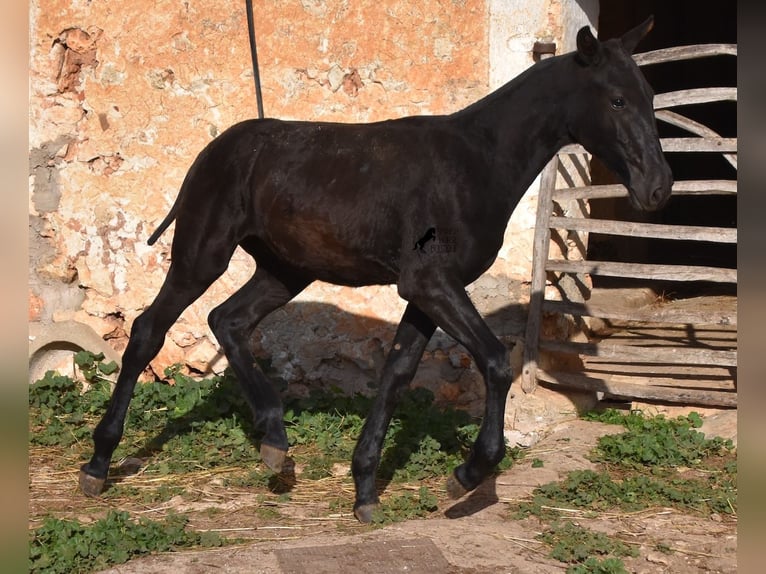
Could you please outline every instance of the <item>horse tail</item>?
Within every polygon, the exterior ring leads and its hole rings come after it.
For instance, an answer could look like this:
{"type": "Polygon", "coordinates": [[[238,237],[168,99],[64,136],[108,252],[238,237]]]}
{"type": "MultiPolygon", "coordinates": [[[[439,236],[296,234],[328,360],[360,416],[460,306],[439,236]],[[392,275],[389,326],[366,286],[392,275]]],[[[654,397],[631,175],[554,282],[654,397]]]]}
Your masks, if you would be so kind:
{"type": "Polygon", "coordinates": [[[193,164],[191,169],[187,172],[175,201],[170,210],[166,216],[156,229],[150,236],[147,241],[148,245],[151,247],[176,218],[183,198],[186,194],[184,192],[188,185],[189,178],[194,166],[193,164]]]}
{"type": "MultiPolygon", "coordinates": [[[[215,146],[221,146],[221,141],[227,141],[230,145],[236,142],[242,131],[255,122],[264,123],[269,120],[260,119],[243,122],[230,128],[210,142],[199,154],[186,174],[175,202],[166,216],[156,229],[150,236],[147,241],[148,245],[153,245],[161,235],[177,217],[178,212],[197,173],[200,169],[205,170],[212,168],[204,166],[209,165],[211,152],[215,146]],[[223,140],[224,136],[228,138],[223,140]]],[[[253,165],[260,154],[261,146],[258,146],[257,151],[253,154],[252,163],[253,165]]]]}
{"type": "Polygon", "coordinates": [[[153,245],[161,235],[169,226],[175,219],[180,201],[179,203],[178,198],[167,215],[157,228],[151,235],[148,239],[147,242],[149,246],[153,245]]]}

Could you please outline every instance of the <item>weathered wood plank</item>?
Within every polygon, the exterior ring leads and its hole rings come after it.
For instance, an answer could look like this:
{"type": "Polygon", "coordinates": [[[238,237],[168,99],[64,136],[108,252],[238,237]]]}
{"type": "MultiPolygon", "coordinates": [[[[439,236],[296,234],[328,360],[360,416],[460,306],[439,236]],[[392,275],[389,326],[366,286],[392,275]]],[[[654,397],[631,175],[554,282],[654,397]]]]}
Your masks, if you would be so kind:
{"type": "MultiPolygon", "coordinates": [[[[668,152],[684,152],[731,153],[737,151],[737,138],[690,138],[661,138],[661,143],[663,151],[668,152]]],[[[570,144],[562,147],[557,154],[579,154],[588,153],[586,149],[579,144],[570,144]]]]}
{"type": "Polygon", "coordinates": [[[522,374],[522,387],[525,393],[532,393],[536,386],[536,372],[538,356],[538,347],[536,343],[539,339],[542,317],[541,307],[544,294],[546,276],[545,271],[545,263],[549,256],[550,238],[550,227],[546,224],[551,212],[552,202],[552,195],[555,184],[559,162],[558,156],[554,156],[541,173],[541,181],[536,218],[536,223],[533,247],[533,261],[527,326],[525,336],[526,341],[534,341],[535,344],[525,344],[522,374]]]}
{"type": "MultiPolygon", "coordinates": [[[[709,137],[680,137],[678,138],[661,138],[661,143],[663,151],[668,152],[694,152],[717,153],[732,153],[737,152],[737,138],[709,137]]],[[[559,155],[576,155],[588,153],[580,144],[569,144],[561,148],[558,152],[559,155]]]]}
{"type": "Polygon", "coordinates": [[[737,138],[707,137],[700,137],[698,138],[661,138],[661,145],[664,152],[690,152],[713,153],[737,152],[737,138]]]}
{"type": "Polygon", "coordinates": [[[633,56],[634,61],[640,66],[646,66],[660,63],[727,55],[737,56],[737,44],[719,44],[703,44],[673,47],[635,54],[633,56]]]}
{"type": "Polygon", "coordinates": [[[648,308],[619,308],[612,305],[602,305],[590,303],[579,303],[575,302],[546,300],[543,304],[543,310],[547,312],[585,316],[624,321],[674,323],[694,324],[698,326],[714,325],[727,326],[737,324],[737,316],[736,309],[711,310],[707,309],[697,312],[686,309],[648,308]]]}
{"type": "Polygon", "coordinates": [[[703,348],[660,346],[617,345],[604,341],[597,343],[544,341],[539,342],[540,349],[559,352],[598,357],[612,360],[651,363],[695,364],[699,365],[712,364],[723,366],[737,366],[737,351],[703,348]]]}
{"type": "MultiPolygon", "coordinates": [[[[628,193],[626,188],[621,184],[610,184],[606,185],[596,185],[557,189],[553,193],[553,201],[566,201],[585,198],[590,199],[596,199],[622,197],[627,197],[628,193]]],[[[674,182],[672,189],[673,195],[708,195],[731,194],[737,192],[737,180],[683,180],[674,182]]]]}
{"type": "MultiPolygon", "coordinates": [[[[654,114],[657,119],[688,131],[699,136],[716,138],[721,137],[718,133],[705,125],[680,114],[674,111],[666,110],[659,110],[654,114]]],[[[724,154],[724,157],[736,170],[737,166],[737,154],[724,154]]]]}
{"type": "Polygon", "coordinates": [[[646,264],[594,261],[579,261],[549,260],[544,268],[549,271],[572,273],[586,273],[594,275],[677,281],[707,281],[721,283],[737,283],[737,270],[724,268],[695,266],[646,264]]]}
{"type": "Polygon", "coordinates": [[[737,243],[737,228],[730,228],[657,224],[623,221],[583,218],[552,216],[549,219],[549,225],[551,229],[561,229],[592,232],[611,235],[680,240],[706,241],[720,243],[737,243]]]}
{"type": "MultiPolygon", "coordinates": [[[[668,386],[650,385],[615,381],[609,377],[597,377],[574,373],[555,371],[551,372],[541,369],[537,369],[537,378],[550,384],[565,386],[588,391],[601,392],[610,397],[617,398],[655,400],[688,405],[699,405],[729,407],[737,407],[737,393],[733,392],[684,388],[677,386],[672,386],[672,380],[668,386]]],[[[660,383],[665,381],[655,381],[660,383]]]]}
{"type": "Polygon", "coordinates": [[[694,88],[663,93],[654,95],[653,108],[657,110],[682,105],[690,105],[723,101],[737,101],[737,87],[707,87],[705,88],[694,88]]]}

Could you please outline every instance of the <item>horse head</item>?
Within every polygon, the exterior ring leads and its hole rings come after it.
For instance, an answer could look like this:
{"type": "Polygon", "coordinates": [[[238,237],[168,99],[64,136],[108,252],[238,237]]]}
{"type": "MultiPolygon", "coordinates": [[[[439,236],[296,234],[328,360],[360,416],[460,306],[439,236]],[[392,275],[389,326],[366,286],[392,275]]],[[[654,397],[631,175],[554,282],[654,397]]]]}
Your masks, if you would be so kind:
{"type": "Polygon", "coordinates": [[[673,178],[660,146],[653,107],[653,91],[631,56],[637,44],[653,28],[653,17],[618,38],[602,42],[594,37],[587,25],[578,32],[575,59],[579,73],[587,76],[588,80],[577,83],[581,87],[573,97],[574,104],[570,111],[568,126],[571,135],[616,174],[629,191],[629,198],[634,207],[647,211],[653,211],[665,205],[671,193],[673,178]]]}

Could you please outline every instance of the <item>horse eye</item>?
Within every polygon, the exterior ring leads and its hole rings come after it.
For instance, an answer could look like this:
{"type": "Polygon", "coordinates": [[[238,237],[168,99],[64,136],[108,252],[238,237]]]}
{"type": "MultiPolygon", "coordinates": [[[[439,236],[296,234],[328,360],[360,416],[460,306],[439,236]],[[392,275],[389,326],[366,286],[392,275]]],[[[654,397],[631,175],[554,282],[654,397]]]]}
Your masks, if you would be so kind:
{"type": "Polygon", "coordinates": [[[620,110],[624,108],[625,106],[625,102],[624,98],[620,97],[616,97],[611,100],[611,107],[616,110],[620,110]]]}

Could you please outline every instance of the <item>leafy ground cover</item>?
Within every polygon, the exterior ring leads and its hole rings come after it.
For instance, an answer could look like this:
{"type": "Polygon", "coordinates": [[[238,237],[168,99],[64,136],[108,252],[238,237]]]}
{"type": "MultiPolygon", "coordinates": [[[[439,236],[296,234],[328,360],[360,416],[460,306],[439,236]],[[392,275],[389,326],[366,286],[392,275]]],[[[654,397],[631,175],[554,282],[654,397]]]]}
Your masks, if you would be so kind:
{"type": "Polygon", "coordinates": [[[635,512],[654,507],[673,508],[703,516],[716,515],[736,516],[736,456],[731,442],[717,437],[709,439],[696,429],[702,425],[702,418],[696,413],[674,418],[662,416],[647,417],[638,410],[625,413],[613,410],[585,415],[590,420],[624,425],[626,432],[601,436],[591,456],[592,461],[600,463],[600,470],[578,470],[570,472],[564,480],[545,484],[535,489],[531,498],[514,507],[514,517],[537,516],[549,525],[539,538],[551,547],[551,556],[568,564],[568,573],[627,573],[621,557],[636,556],[636,551],[618,537],[588,531],[572,521],[572,511],[581,512],[586,516],[610,512],[635,512]]]}
{"type": "MultiPolygon", "coordinates": [[[[125,436],[115,455],[107,489],[100,499],[87,499],[77,494],[77,469],[92,453],[90,434],[108,404],[113,366],[103,364],[103,357],[85,353],[76,357],[85,383],[51,372],[29,389],[30,514],[30,572],[91,572],[147,554],[193,548],[245,544],[288,536],[295,532],[363,532],[394,522],[433,517],[446,498],[443,490],[446,477],[463,459],[477,434],[479,421],[458,410],[437,408],[429,391],[414,388],[405,395],[386,439],[379,477],[383,503],[372,526],[361,526],[352,518],[353,484],[349,470],[351,454],[370,404],[370,398],[323,391],[302,398],[286,397],[286,418],[293,471],[277,476],[260,464],[250,413],[232,375],[193,380],[170,368],[167,373],[173,384],[158,382],[138,385],[128,416],[125,436]]],[[[563,480],[543,484],[523,500],[503,501],[510,509],[505,520],[536,519],[538,544],[573,573],[622,573],[636,552],[636,543],[615,533],[593,531],[585,518],[643,511],[648,508],[669,508],[701,516],[718,515],[736,518],[736,453],[729,441],[705,438],[697,429],[702,420],[695,414],[674,418],[608,410],[585,418],[624,426],[625,432],[601,437],[591,455],[597,469],[570,471],[563,480]]],[[[519,449],[508,449],[503,470],[523,456],[519,449]]],[[[545,463],[535,453],[528,462],[531,468],[542,469],[545,463]]],[[[657,553],[674,552],[657,542],[657,553]]]]}
{"type": "Polygon", "coordinates": [[[85,526],[78,521],[48,517],[44,519],[43,525],[36,530],[30,545],[30,571],[69,574],[73,572],[88,572],[106,568],[111,565],[127,562],[131,557],[149,553],[194,546],[220,546],[223,539],[216,533],[200,533],[188,530],[186,526],[188,519],[177,514],[161,520],[131,519],[129,513],[111,510],[105,517],[85,526]]]}
{"type": "MultiPolygon", "coordinates": [[[[272,521],[279,518],[278,506],[291,503],[296,480],[323,485],[334,494],[319,497],[335,515],[351,515],[354,488],[349,471],[350,458],[372,399],[361,395],[351,397],[335,392],[314,393],[305,398],[286,398],[285,418],[291,449],[292,472],[276,476],[260,463],[251,414],[232,374],[194,380],[171,368],[166,373],[175,384],[161,382],[138,384],[126,421],[125,434],[112,460],[123,462],[112,470],[102,501],[121,507],[132,504],[157,505],[180,499],[188,504],[199,500],[200,484],[213,476],[222,486],[248,490],[259,495],[262,516],[272,521]]],[[[436,408],[430,391],[415,388],[406,393],[389,430],[378,475],[384,495],[374,523],[378,525],[425,516],[436,510],[446,476],[463,460],[477,434],[480,423],[461,410],[436,408]]],[[[242,542],[236,535],[214,535],[192,531],[183,515],[168,514],[159,519],[132,520],[127,513],[110,511],[90,524],[77,518],[57,517],[52,508],[33,509],[30,539],[30,569],[34,572],[86,572],[145,553],[199,545],[215,545],[242,542]],[[109,538],[112,531],[121,532],[119,545],[109,538]]],[[[91,433],[107,406],[111,388],[107,376],[113,372],[112,365],[103,365],[102,357],[83,352],[76,357],[87,384],[51,371],[29,388],[30,457],[53,463],[56,473],[70,476],[92,453],[91,433]]],[[[520,456],[519,449],[509,449],[504,469],[520,456]]]]}

